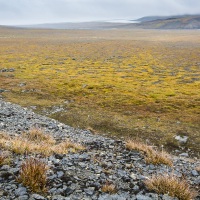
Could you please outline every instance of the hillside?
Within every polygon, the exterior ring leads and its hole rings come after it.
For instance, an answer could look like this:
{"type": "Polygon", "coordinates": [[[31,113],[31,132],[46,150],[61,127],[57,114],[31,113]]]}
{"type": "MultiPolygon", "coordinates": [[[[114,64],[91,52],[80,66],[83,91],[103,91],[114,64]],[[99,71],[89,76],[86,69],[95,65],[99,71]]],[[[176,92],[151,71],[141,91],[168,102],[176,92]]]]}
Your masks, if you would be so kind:
{"type": "Polygon", "coordinates": [[[145,17],[137,20],[141,22],[142,23],[137,24],[139,28],[140,26],[141,28],[160,29],[200,29],[200,15],[184,15],[180,16],[177,16],[159,17],[145,17]]]}
{"type": "Polygon", "coordinates": [[[92,200],[153,200],[157,199],[164,200],[189,200],[195,197],[193,189],[198,190],[198,185],[200,180],[199,169],[199,160],[191,160],[184,158],[184,154],[179,155],[183,157],[174,157],[162,152],[156,150],[141,143],[127,142],[120,140],[116,140],[93,134],[87,130],[75,129],[52,119],[37,114],[25,108],[0,100],[0,144],[1,148],[0,155],[0,187],[0,199],[4,199],[59,200],[83,199],[92,200]],[[152,175],[162,174],[168,174],[168,176],[157,176],[165,179],[158,191],[147,185],[153,181],[152,175]],[[188,184],[180,177],[185,177],[194,189],[188,188],[188,184]],[[173,188],[171,183],[166,189],[165,186],[173,179],[173,188]],[[137,147],[133,146],[137,143],[137,147]],[[178,198],[169,197],[173,196],[178,198]]]}

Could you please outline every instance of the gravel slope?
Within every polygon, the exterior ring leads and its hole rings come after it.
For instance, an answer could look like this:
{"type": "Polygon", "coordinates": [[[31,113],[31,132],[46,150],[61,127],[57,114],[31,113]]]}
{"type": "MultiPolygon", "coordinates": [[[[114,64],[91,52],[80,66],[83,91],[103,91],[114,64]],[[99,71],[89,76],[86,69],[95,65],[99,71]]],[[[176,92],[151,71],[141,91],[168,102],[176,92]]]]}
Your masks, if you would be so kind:
{"type": "MultiPolygon", "coordinates": [[[[97,135],[93,135],[90,131],[84,130],[78,130],[61,123],[55,120],[36,114],[30,110],[11,103],[0,100],[0,132],[5,132],[9,134],[19,134],[30,129],[32,127],[37,127],[41,128],[47,133],[52,133],[56,140],[62,140],[69,138],[73,141],[82,143],[86,146],[86,150],[76,153],[70,153],[66,155],[54,155],[44,159],[50,167],[48,175],[48,192],[47,196],[32,193],[22,185],[16,182],[15,177],[18,175],[20,166],[26,156],[14,155],[14,160],[11,166],[3,165],[0,169],[0,200],[18,199],[20,200],[33,199],[76,200],[84,199],[87,200],[150,200],[166,200],[177,199],[166,195],[160,195],[147,190],[142,182],[153,174],[160,174],[173,172],[176,176],[181,177],[183,176],[198,190],[200,183],[200,174],[196,169],[200,164],[200,160],[190,160],[182,157],[173,157],[174,168],[163,165],[155,166],[151,164],[146,164],[143,155],[136,151],[129,151],[125,149],[124,141],[116,140],[97,135]],[[117,188],[117,193],[112,195],[101,192],[102,185],[107,182],[113,183],[117,188]]],[[[199,195],[196,199],[200,199],[199,195]]]]}

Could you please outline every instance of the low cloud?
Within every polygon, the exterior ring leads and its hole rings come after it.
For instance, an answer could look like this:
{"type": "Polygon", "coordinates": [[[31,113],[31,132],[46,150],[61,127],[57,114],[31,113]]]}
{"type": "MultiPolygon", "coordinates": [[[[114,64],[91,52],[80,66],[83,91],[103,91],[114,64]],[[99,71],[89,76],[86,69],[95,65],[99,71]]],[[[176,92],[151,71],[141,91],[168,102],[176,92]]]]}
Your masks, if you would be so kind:
{"type": "Polygon", "coordinates": [[[143,16],[154,15],[162,15],[195,14],[200,13],[200,1],[194,0],[128,0],[61,0],[0,0],[0,24],[29,24],[34,23],[57,22],[82,21],[104,20],[111,19],[135,19],[143,16]]]}

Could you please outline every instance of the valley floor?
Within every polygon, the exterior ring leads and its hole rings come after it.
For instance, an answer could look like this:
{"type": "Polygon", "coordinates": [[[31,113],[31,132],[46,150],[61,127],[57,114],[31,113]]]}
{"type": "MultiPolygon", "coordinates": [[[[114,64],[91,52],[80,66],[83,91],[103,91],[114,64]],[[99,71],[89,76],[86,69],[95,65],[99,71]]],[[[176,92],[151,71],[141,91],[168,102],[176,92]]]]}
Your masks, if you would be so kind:
{"type": "Polygon", "coordinates": [[[198,157],[200,152],[200,115],[199,110],[200,88],[200,77],[199,72],[200,62],[199,58],[200,52],[200,37],[199,30],[48,30],[0,28],[0,95],[8,101],[33,109],[38,113],[51,117],[76,128],[88,129],[98,133],[106,133],[110,136],[133,138],[138,138],[150,144],[154,144],[178,155],[183,152],[198,157]],[[180,141],[174,138],[182,138],[180,141]]]}

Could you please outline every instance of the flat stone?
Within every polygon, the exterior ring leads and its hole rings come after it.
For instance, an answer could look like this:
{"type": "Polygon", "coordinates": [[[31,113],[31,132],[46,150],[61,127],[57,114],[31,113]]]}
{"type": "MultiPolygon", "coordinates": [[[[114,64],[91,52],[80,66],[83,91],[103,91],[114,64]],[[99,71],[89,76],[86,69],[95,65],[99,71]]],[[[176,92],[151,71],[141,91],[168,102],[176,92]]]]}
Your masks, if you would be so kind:
{"type": "Polygon", "coordinates": [[[175,139],[181,143],[186,143],[188,139],[188,136],[181,136],[177,135],[176,137],[175,135],[175,139]]]}
{"type": "Polygon", "coordinates": [[[84,189],[84,192],[87,194],[85,195],[92,196],[94,193],[95,188],[93,187],[89,187],[91,188],[84,189]]]}
{"type": "Polygon", "coordinates": [[[142,195],[136,195],[136,199],[139,200],[152,200],[152,198],[148,196],[142,195]]]}
{"type": "Polygon", "coordinates": [[[178,198],[169,196],[170,195],[164,194],[162,198],[164,200],[178,200],[178,198]]]}
{"type": "Polygon", "coordinates": [[[15,190],[15,195],[18,196],[22,196],[26,194],[27,194],[27,189],[24,187],[19,187],[19,188],[15,190]]]}
{"type": "Polygon", "coordinates": [[[28,200],[29,198],[29,196],[28,195],[24,195],[17,198],[19,199],[16,200],[28,200]]]}
{"type": "Polygon", "coordinates": [[[99,196],[98,200],[126,200],[126,197],[124,197],[120,195],[117,194],[113,195],[106,194],[104,195],[99,196]]]}
{"type": "Polygon", "coordinates": [[[179,155],[179,156],[184,157],[189,157],[189,154],[187,153],[182,153],[180,154],[179,155]]]}
{"type": "Polygon", "coordinates": [[[58,171],[57,174],[58,178],[62,177],[64,174],[64,172],[62,171],[58,171]]]}
{"type": "Polygon", "coordinates": [[[137,180],[137,175],[133,173],[131,173],[130,176],[133,180],[137,180]]]}
{"type": "Polygon", "coordinates": [[[6,91],[4,89],[0,89],[0,93],[2,93],[6,91]]]}
{"type": "Polygon", "coordinates": [[[65,200],[66,198],[64,196],[58,195],[54,195],[52,198],[52,200],[65,200]]]}
{"type": "Polygon", "coordinates": [[[67,196],[73,193],[75,191],[69,187],[67,189],[66,187],[65,193],[67,196]]]}
{"type": "Polygon", "coordinates": [[[199,174],[196,170],[192,170],[192,172],[191,172],[193,176],[198,176],[199,174]]]}
{"type": "Polygon", "coordinates": [[[152,200],[158,200],[159,198],[158,199],[158,194],[154,193],[147,193],[149,194],[145,194],[148,195],[150,197],[151,197],[152,200]]]}
{"type": "Polygon", "coordinates": [[[38,194],[33,194],[30,196],[34,199],[39,200],[44,200],[46,199],[42,196],[38,194]]]}

